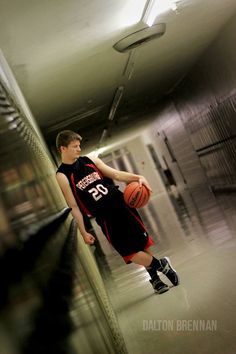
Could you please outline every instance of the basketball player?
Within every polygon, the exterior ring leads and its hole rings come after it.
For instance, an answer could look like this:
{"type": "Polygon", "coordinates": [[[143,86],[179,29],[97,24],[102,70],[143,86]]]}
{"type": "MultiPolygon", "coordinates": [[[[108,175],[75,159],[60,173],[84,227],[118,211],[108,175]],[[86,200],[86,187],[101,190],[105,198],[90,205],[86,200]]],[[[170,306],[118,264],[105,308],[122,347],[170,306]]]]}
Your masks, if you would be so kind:
{"type": "Polygon", "coordinates": [[[109,179],[126,182],[138,181],[140,185],[145,185],[151,193],[151,189],[145,177],[135,174],[114,169],[103,163],[101,159],[97,158],[80,157],[81,147],[80,149],[81,135],[69,130],[64,130],[58,134],[56,141],[57,147],[61,155],[62,163],[58,169],[56,174],[57,180],[66,200],[67,204],[71,207],[73,216],[76,220],[81,234],[86,244],[93,244],[95,239],[93,235],[87,232],[84,224],[83,215],[87,215],[96,217],[96,221],[101,228],[107,239],[115,249],[123,258],[126,263],[136,263],[145,267],[150,276],[150,281],[155,292],[159,294],[166,292],[169,288],[159,277],[157,272],[163,272],[174,286],[179,285],[179,279],[177,273],[172,267],[167,256],[159,260],[155,258],[149,250],[149,246],[153,245],[153,241],[147,233],[144,225],[136,209],[128,207],[125,203],[123,198],[123,194],[114,184],[109,183],[109,179]]]}

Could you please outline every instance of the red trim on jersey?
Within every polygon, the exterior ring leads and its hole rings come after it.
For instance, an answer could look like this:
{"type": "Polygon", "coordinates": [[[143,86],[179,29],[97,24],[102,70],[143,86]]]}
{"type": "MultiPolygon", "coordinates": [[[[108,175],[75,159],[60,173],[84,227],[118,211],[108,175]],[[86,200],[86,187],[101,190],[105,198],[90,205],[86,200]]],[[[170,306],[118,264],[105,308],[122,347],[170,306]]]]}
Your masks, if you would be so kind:
{"type": "Polygon", "coordinates": [[[75,197],[79,205],[79,206],[83,212],[84,213],[89,216],[92,216],[92,214],[86,207],[80,199],[77,193],[76,187],[74,179],[74,176],[72,172],[71,175],[71,181],[73,186],[74,192],[75,197]]]}
{"type": "Polygon", "coordinates": [[[128,208],[127,208],[130,212],[140,224],[143,228],[146,232],[146,230],[145,225],[143,223],[140,218],[136,215],[128,208]]]}
{"type": "Polygon", "coordinates": [[[148,240],[146,245],[144,249],[146,250],[147,249],[153,245],[154,245],[154,243],[153,239],[149,236],[148,235],[148,240]]]}
{"type": "Polygon", "coordinates": [[[106,222],[104,222],[104,225],[106,233],[107,238],[110,243],[111,243],[111,241],[107,227],[106,222]]]}
{"type": "Polygon", "coordinates": [[[87,166],[91,167],[97,171],[100,177],[103,177],[103,175],[100,170],[99,170],[95,164],[85,164],[85,166],[87,166]]]}
{"type": "MultiPolygon", "coordinates": [[[[129,263],[132,262],[132,258],[137,254],[137,252],[130,255],[124,256],[122,258],[124,259],[125,263],[129,263]]],[[[144,249],[145,250],[152,246],[153,244],[154,246],[154,242],[150,236],[148,236],[148,240],[146,245],[144,249]]]]}

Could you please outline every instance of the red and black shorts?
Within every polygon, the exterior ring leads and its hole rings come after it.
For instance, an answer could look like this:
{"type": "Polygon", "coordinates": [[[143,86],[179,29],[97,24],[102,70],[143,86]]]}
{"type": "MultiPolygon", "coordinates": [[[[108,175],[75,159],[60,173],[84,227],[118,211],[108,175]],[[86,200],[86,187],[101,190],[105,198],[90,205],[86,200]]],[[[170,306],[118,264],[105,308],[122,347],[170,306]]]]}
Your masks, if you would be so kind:
{"type": "Polygon", "coordinates": [[[142,251],[148,248],[154,244],[153,240],[151,238],[148,234],[144,225],[141,218],[136,209],[128,207],[125,203],[123,197],[123,193],[118,193],[109,204],[106,209],[102,216],[97,217],[96,220],[108,240],[119,254],[121,255],[126,263],[130,263],[132,258],[137,252],[142,251]]]}

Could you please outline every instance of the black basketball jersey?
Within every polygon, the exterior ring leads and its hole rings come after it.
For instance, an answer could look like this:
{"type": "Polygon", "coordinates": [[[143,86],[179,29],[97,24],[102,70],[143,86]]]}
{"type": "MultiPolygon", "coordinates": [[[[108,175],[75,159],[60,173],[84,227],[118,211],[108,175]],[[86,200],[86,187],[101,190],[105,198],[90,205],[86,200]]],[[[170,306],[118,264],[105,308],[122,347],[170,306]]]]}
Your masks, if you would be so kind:
{"type": "Polygon", "coordinates": [[[107,208],[110,202],[110,199],[118,192],[118,187],[113,184],[108,182],[107,178],[105,178],[93,162],[92,160],[85,156],[78,158],[75,163],[71,164],[66,164],[62,163],[58,169],[57,172],[63,173],[68,178],[73,194],[80,209],[83,213],[90,216],[94,216],[101,215],[107,208]]]}

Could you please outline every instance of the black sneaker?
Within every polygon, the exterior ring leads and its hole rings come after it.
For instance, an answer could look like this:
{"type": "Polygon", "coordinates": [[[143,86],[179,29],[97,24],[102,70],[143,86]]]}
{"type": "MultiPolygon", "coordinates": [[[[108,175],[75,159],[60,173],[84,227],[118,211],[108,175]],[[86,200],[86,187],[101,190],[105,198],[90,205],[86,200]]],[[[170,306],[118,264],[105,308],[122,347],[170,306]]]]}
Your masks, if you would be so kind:
{"type": "Polygon", "coordinates": [[[174,286],[176,286],[180,283],[179,278],[175,270],[171,265],[170,261],[168,257],[164,257],[163,259],[160,259],[160,261],[162,268],[157,270],[159,271],[166,275],[167,277],[171,282],[174,286]]]}
{"type": "Polygon", "coordinates": [[[168,285],[167,285],[161,281],[159,277],[155,279],[153,279],[155,280],[151,279],[149,281],[152,285],[155,292],[159,294],[161,294],[169,290],[169,289],[168,285]]]}

